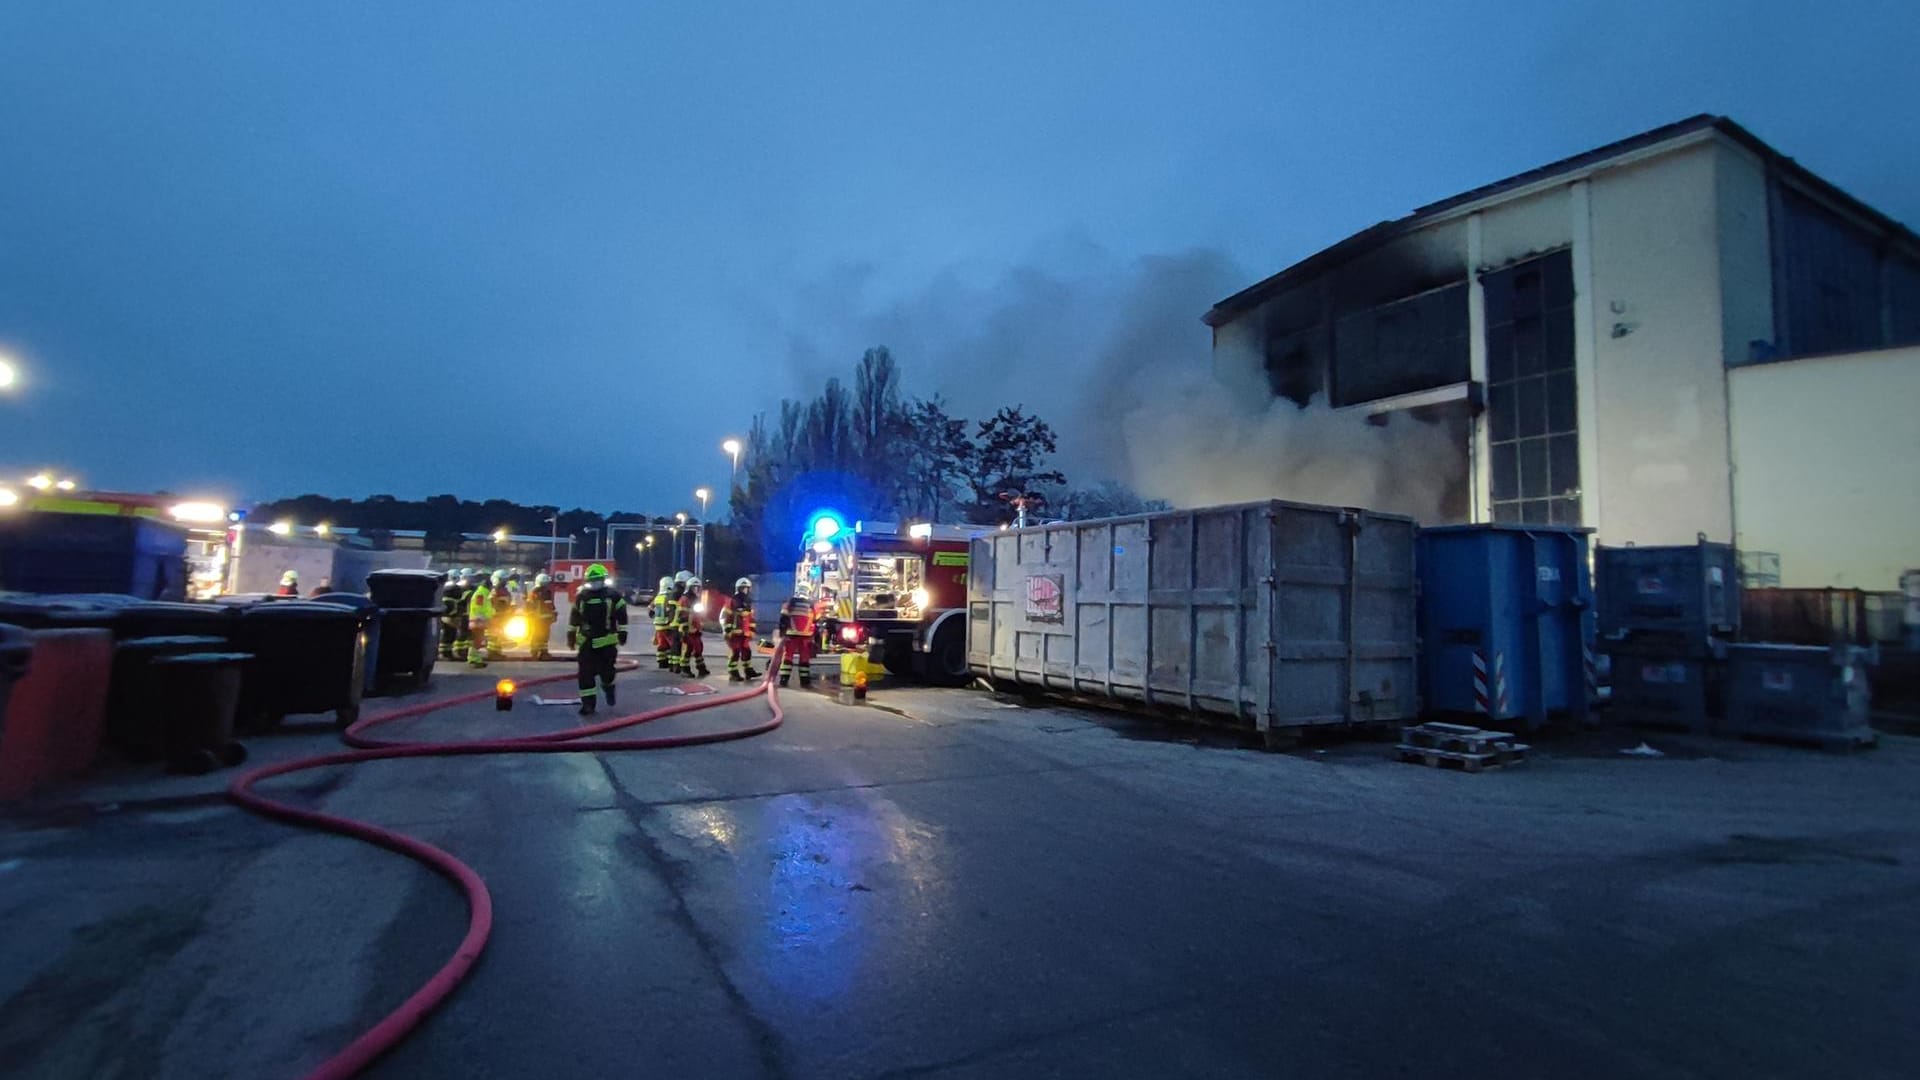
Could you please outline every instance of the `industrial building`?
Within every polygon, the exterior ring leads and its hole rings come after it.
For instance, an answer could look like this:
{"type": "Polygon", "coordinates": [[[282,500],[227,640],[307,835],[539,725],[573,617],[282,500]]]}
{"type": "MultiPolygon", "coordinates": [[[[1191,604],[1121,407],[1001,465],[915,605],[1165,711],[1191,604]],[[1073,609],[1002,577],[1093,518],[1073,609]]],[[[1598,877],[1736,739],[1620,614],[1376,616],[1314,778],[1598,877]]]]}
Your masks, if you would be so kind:
{"type": "Polygon", "coordinates": [[[1262,376],[1274,396],[1370,413],[1382,423],[1444,423],[1458,434],[1459,459],[1444,519],[1592,526],[1602,544],[1683,544],[1700,536],[1735,543],[1781,585],[1894,589],[1903,570],[1920,565],[1920,421],[1920,236],[1799,165],[1725,117],[1701,115],[1466,192],[1357,233],[1218,303],[1208,312],[1216,373],[1229,380],[1262,376]]]}

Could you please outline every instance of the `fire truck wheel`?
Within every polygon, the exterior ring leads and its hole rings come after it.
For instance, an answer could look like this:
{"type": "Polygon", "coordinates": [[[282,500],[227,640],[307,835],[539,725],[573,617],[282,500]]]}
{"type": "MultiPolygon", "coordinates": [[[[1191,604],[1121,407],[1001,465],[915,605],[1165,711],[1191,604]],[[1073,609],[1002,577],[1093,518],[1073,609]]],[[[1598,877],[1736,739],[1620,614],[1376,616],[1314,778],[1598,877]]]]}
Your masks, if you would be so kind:
{"type": "Polygon", "coordinates": [[[916,674],[915,656],[909,646],[889,644],[885,649],[881,658],[881,662],[888,673],[897,677],[906,678],[916,674]]]}
{"type": "Polygon", "coordinates": [[[936,633],[926,657],[926,679],[934,684],[950,686],[963,685],[968,677],[964,624],[958,619],[949,619],[936,633]]]}

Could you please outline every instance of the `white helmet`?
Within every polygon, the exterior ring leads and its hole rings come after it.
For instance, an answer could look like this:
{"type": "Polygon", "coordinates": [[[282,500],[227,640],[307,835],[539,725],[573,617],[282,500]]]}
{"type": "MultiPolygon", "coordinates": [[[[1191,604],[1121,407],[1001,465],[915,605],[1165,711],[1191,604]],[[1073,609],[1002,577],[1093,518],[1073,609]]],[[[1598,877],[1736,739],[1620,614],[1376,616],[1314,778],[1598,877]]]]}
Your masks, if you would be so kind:
{"type": "Polygon", "coordinates": [[[541,572],[534,576],[534,585],[537,587],[544,587],[549,584],[551,579],[547,573],[541,572]]]}
{"type": "Polygon", "coordinates": [[[286,586],[297,584],[298,580],[297,572],[293,570],[287,570],[283,574],[280,580],[281,585],[286,586]]]}
{"type": "Polygon", "coordinates": [[[692,576],[690,571],[682,570],[675,573],[673,580],[676,584],[685,584],[691,580],[692,576]]]}
{"type": "Polygon", "coordinates": [[[737,579],[734,585],[736,592],[747,591],[751,590],[752,584],[749,578],[743,576],[737,579]]]}
{"type": "Polygon", "coordinates": [[[658,587],[658,591],[663,592],[670,591],[674,583],[673,577],[669,575],[663,575],[659,580],[658,587]]]}

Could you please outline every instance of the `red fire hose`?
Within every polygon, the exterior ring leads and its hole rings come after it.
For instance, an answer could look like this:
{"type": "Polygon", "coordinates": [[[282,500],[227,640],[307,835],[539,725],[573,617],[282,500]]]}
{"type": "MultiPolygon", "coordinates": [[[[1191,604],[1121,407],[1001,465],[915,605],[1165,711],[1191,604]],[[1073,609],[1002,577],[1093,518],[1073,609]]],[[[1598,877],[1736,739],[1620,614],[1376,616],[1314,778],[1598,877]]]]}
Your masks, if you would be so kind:
{"type": "MultiPolygon", "coordinates": [[[[309,1080],[340,1080],[355,1075],[403,1039],[458,987],[486,946],[493,923],[491,898],[484,882],[473,869],[445,851],[423,841],[365,822],[298,807],[259,794],[252,789],[261,781],[311,769],[385,759],[517,753],[566,753],[661,749],[743,739],[775,730],[784,720],[774,685],[774,671],[770,669],[764,681],[753,689],[698,699],[576,728],[514,738],[456,742],[409,742],[378,739],[364,734],[368,729],[455,706],[493,698],[491,689],[363,718],[343,732],[343,741],[356,748],[254,769],[237,778],[228,789],[230,798],[247,810],[298,826],[336,833],[380,846],[428,866],[456,884],[465,894],[469,912],[467,932],[448,961],[397,1008],[307,1075],[309,1080]],[[661,737],[587,741],[590,737],[671,716],[748,700],[765,694],[772,714],[769,720],[745,728],[661,737]]],[[[572,674],[539,677],[518,683],[522,687],[575,679],[572,674]]]]}

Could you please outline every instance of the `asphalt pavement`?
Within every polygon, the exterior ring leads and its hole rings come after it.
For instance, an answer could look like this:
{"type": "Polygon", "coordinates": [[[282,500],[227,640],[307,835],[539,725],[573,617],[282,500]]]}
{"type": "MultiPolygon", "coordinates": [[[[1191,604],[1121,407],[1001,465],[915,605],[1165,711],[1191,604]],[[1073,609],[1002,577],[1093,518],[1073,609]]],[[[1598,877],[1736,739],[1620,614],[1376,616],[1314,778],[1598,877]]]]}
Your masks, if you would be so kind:
{"type": "MultiPolygon", "coordinates": [[[[668,751],[380,762],[271,782],[271,790],[420,836],[468,860],[491,884],[497,921],[492,945],[456,997],[368,1075],[383,1077],[1149,1077],[1198,1076],[1909,1077],[1920,1071],[1913,1003],[1920,1000],[1920,740],[1889,736],[1878,750],[1848,755],[1650,735],[1658,760],[1618,755],[1642,737],[1606,733],[1545,743],[1523,767],[1473,776],[1394,762],[1386,745],[1358,743],[1277,755],[1127,717],[1007,701],[979,691],[882,687],[860,708],[789,690],[786,726],[754,740],[668,751]]],[[[465,925],[458,894],[431,873],[378,849],[251,818],[218,797],[221,784],[123,768],[0,815],[0,1075],[27,1077],[296,1077],[397,1004],[447,956],[465,925]]],[[[468,705],[394,728],[395,736],[463,739],[568,726],[573,711],[523,702],[510,714],[468,705]]],[[[621,678],[622,713],[679,700],[686,683],[649,670],[621,678]]],[[[765,718],[762,701],[656,722],[657,734],[740,726],[765,718]]],[[[324,726],[252,740],[257,761],[337,746],[324,726]]],[[[534,665],[436,677],[440,696],[534,665]]]]}

